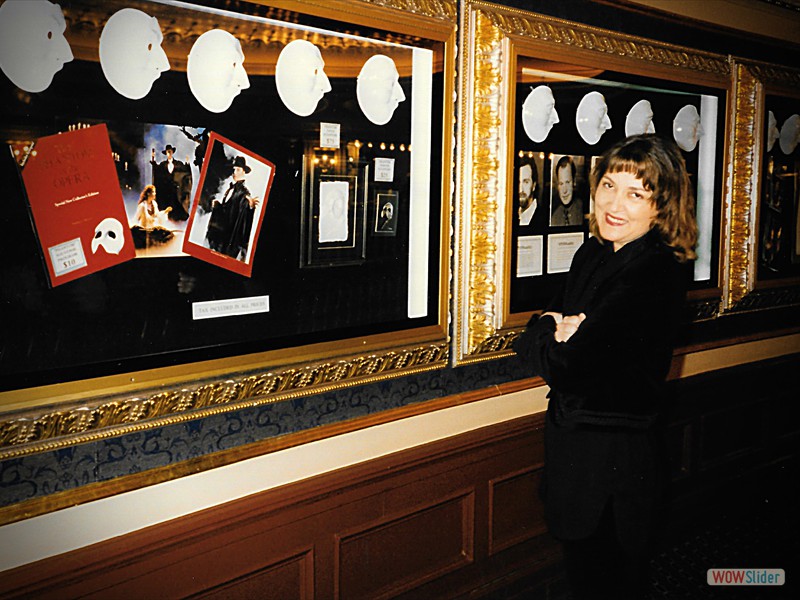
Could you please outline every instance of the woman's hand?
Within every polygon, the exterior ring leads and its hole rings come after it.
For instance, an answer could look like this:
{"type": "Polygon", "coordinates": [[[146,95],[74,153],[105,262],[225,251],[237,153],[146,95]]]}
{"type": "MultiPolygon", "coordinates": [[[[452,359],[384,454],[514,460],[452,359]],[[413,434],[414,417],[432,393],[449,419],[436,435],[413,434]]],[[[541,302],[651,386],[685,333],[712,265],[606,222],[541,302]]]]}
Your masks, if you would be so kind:
{"type": "Polygon", "coordinates": [[[562,316],[561,320],[556,319],[557,327],[554,335],[556,342],[566,342],[575,334],[586,317],[585,313],[581,313],[578,315],[562,316]]]}

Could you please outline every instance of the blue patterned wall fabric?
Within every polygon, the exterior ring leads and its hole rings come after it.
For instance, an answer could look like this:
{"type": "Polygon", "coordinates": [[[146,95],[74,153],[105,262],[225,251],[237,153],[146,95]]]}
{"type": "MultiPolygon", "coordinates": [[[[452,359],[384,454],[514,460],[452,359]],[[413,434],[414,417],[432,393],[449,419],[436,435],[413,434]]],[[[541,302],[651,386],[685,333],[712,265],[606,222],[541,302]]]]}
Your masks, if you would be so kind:
{"type": "Polygon", "coordinates": [[[307,397],[239,410],[187,422],[119,436],[113,438],[7,460],[0,464],[0,506],[6,506],[83,486],[178,463],[247,444],[311,429],[429,400],[487,387],[527,377],[519,362],[514,357],[457,368],[448,368],[307,397]]]}

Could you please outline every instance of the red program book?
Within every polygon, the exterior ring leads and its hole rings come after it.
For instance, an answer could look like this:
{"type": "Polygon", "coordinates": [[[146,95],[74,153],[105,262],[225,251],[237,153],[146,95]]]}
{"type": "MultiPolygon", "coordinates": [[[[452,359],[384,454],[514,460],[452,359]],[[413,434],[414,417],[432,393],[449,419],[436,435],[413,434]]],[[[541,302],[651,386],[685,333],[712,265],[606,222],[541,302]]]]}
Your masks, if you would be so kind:
{"type": "Polygon", "coordinates": [[[21,172],[31,212],[52,286],[57,286],[134,258],[135,252],[111,149],[106,125],[102,124],[61,134],[39,138],[21,172]]]}

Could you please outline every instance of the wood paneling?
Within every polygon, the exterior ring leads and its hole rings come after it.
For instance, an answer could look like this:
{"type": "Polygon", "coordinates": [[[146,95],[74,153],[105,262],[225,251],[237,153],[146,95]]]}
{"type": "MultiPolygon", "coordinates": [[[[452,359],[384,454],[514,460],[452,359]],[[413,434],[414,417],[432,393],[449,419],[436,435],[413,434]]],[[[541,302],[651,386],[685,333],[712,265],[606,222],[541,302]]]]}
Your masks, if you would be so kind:
{"type": "Polygon", "coordinates": [[[539,500],[539,491],[544,465],[540,463],[533,467],[507,477],[490,482],[491,503],[489,553],[493,554],[535,536],[541,535],[547,530],[542,514],[531,509],[539,500]]]}
{"type": "Polygon", "coordinates": [[[336,598],[345,600],[391,598],[402,592],[470,563],[473,559],[474,493],[467,492],[462,495],[431,505],[420,505],[408,514],[391,516],[384,520],[368,524],[338,536],[336,598]],[[404,548],[415,548],[413,552],[397,551],[404,548]]]}
{"type": "MultiPolygon", "coordinates": [[[[6,571],[0,579],[1,598],[83,598],[322,599],[394,598],[439,600],[486,597],[524,582],[539,586],[561,561],[559,545],[546,532],[538,491],[543,467],[543,415],[534,415],[469,432],[241,499],[69,553],[6,571]]],[[[795,382],[799,356],[694,377],[675,384],[666,447],[672,459],[673,518],[693,504],[708,506],[709,492],[746,493],[742,472],[767,472],[769,465],[797,462],[800,433],[795,382]]]]}
{"type": "MultiPolygon", "coordinates": [[[[554,551],[554,542],[542,531],[530,557],[516,548],[487,567],[490,532],[489,512],[490,481],[509,480],[541,463],[542,415],[531,416],[457,436],[251,496],[70,553],[6,572],[0,580],[0,598],[179,598],[387,598],[407,593],[415,597],[446,598],[483,586],[486,579],[503,581],[533,559],[538,564],[554,551]],[[435,587],[446,581],[446,590],[435,587]]],[[[535,497],[527,509],[541,520],[541,507],[535,497]]],[[[512,488],[531,487],[532,482],[523,479],[512,488]]]]}
{"type": "Polygon", "coordinates": [[[268,597],[272,600],[313,600],[314,596],[313,587],[313,553],[310,551],[275,564],[192,597],[197,600],[247,600],[253,598],[268,597]]]}

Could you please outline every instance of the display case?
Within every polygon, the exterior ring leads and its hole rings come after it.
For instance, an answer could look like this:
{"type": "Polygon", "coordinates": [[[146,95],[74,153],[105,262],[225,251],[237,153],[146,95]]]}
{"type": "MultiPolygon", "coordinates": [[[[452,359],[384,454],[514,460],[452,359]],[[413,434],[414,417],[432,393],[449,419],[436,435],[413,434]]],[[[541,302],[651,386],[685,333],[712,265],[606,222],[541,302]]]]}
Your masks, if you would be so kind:
{"type": "Polygon", "coordinates": [[[726,262],[725,310],[731,312],[749,311],[800,304],[800,246],[798,241],[800,193],[798,174],[800,170],[800,92],[800,71],[785,66],[734,59],[736,91],[736,102],[733,135],[734,162],[729,232],[727,237],[726,262]]]}
{"type": "MultiPolygon", "coordinates": [[[[441,367],[448,363],[448,304],[456,12],[456,1],[387,3],[362,0],[191,3],[166,0],[67,0],[2,6],[6,45],[24,41],[43,47],[28,54],[6,51],[0,83],[2,140],[10,147],[0,162],[6,194],[0,228],[2,251],[0,294],[4,326],[0,352],[0,455],[11,456],[233,409],[441,367]],[[73,262],[68,283],[47,272],[46,259],[62,237],[71,237],[71,251],[90,262],[107,250],[93,247],[85,234],[56,231],[56,242],[40,235],[44,224],[34,212],[25,170],[46,163],[37,141],[52,136],[84,153],[78,134],[102,130],[110,146],[110,173],[120,189],[106,201],[125,209],[121,230],[135,247],[135,256],[89,273],[73,262]]],[[[61,153],[36,178],[66,177],[77,186],[71,155],[61,153]]],[[[69,203],[92,196],[91,168],[81,191],[69,187],[69,203]]],[[[53,221],[70,225],[57,211],[53,221]]]]}
{"type": "Polygon", "coordinates": [[[542,310],[565,279],[573,254],[588,236],[588,216],[592,209],[588,175],[598,155],[620,139],[638,133],[653,133],[673,139],[681,149],[693,182],[700,233],[693,273],[687,276],[694,319],[708,319],[718,313],[722,290],[720,239],[725,182],[727,114],[731,76],[728,58],[478,1],[468,2],[462,15],[460,71],[470,74],[461,80],[459,148],[456,243],[457,248],[454,359],[461,364],[505,355],[511,343],[533,312],[542,310]]]}

